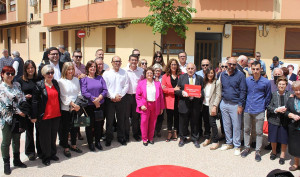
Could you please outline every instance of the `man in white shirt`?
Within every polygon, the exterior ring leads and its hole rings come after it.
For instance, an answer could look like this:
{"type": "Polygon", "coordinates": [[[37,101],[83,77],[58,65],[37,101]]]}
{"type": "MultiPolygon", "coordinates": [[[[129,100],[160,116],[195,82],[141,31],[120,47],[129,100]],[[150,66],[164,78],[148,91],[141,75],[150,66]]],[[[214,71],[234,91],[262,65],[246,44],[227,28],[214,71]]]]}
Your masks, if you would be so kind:
{"type": "Polygon", "coordinates": [[[109,70],[104,72],[103,77],[106,82],[107,87],[108,91],[108,96],[106,108],[107,115],[106,128],[106,146],[110,146],[113,139],[113,122],[116,114],[117,122],[117,137],[119,142],[123,145],[127,145],[126,140],[125,133],[126,107],[127,101],[125,96],[128,91],[129,87],[129,80],[126,71],[120,68],[122,62],[120,57],[114,56],[111,63],[113,67],[109,70]]]}
{"type": "Polygon", "coordinates": [[[130,65],[125,68],[124,68],[128,75],[129,81],[129,88],[126,97],[127,102],[126,103],[126,139],[128,142],[129,138],[130,126],[129,122],[129,118],[130,116],[131,120],[133,136],[136,141],[140,141],[141,140],[140,135],[140,124],[139,115],[136,111],[137,104],[135,99],[136,89],[139,81],[143,79],[143,74],[144,70],[141,68],[137,66],[138,62],[138,56],[134,54],[133,54],[129,56],[129,64],[130,65]]]}
{"type": "MultiPolygon", "coordinates": [[[[98,58],[102,59],[104,62],[104,53],[103,49],[98,49],[95,54],[95,58],[96,56],[95,60],[98,58]]],[[[104,67],[103,65],[104,68],[102,69],[106,70],[110,67],[108,65],[104,63],[104,67]]]]}
{"type": "Polygon", "coordinates": [[[187,62],[186,64],[187,57],[186,59],[187,55],[186,52],[182,51],[184,52],[180,52],[178,55],[179,64],[180,68],[183,73],[187,73],[186,66],[187,68],[187,62]]]}

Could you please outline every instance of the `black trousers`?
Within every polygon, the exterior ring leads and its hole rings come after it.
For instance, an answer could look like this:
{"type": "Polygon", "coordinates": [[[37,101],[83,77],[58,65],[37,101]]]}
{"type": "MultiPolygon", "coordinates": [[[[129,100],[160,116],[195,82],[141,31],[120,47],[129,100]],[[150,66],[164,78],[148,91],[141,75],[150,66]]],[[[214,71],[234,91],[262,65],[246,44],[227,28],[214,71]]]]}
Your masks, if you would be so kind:
{"type": "Polygon", "coordinates": [[[126,105],[125,103],[126,108],[126,112],[125,127],[125,137],[128,138],[129,138],[130,128],[130,123],[129,118],[131,118],[131,123],[133,136],[137,136],[141,134],[140,127],[140,117],[139,113],[136,112],[137,102],[136,104],[135,94],[126,94],[125,98],[126,100],[126,105]]]}
{"type": "Polygon", "coordinates": [[[94,137],[95,135],[95,142],[100,142],[100,139],[102,135],[102,130],[103,126],[101,126],[101,121],[96,121],[95,119],[95,115],[94,111],[97,110],[103,110],[104,108],[103,106],[103,109],[101,104],[100,108],[95,109],[97,108],[94,105],[90,105],[85,108],[85,109],[90,118],[90,126],[85,127],[86,135],[88,144],[92,144],[93,142],[94,137]],[[94,128],[94,132],[93,130],[94,128]],[[93,135],[94,133],[94,136],[93,135]]]}
{"type": "Polygon", "coordinates": [[[35,144],[34,142],[34,123],[31,122],[30,119],[27,118],[26,120],[27,124],[26,134],[25,147],[25,154],[28,155],[35,155],[35,149],[37,150],[37,154],[41,154],[42,152],[40,145],[39,138],[39,131],[36,125],[35,124],[36,140],[35,144]]]}
{"type": "Polygon", "coordinates": [[[204,123],[204,138],[206,139],[210,139],[210,133],[211,135],[210,128],[211,130],[210,121],[209,106],[203,105],[202,109],[202,113],[200,117],[201,117],[199,121],[200,131],[199,129],[199,134],[201,135],[203,131],[202,128],[202,119],[204,123]]]}
{"type": "Polygon", "coordinates": [[[220,108],[218,108],[218,119],[220,119],[221,132],[224,136],[225,134],[225,133],[224,129],[222,116],[220,108]]]}
{"type": "Polygon", "coordinates": [[[218,132],[218,128],[216,123],[217,117],[218,116],[211,116],[209,117],[209,121],[212,131],[212,141],[213,143],[217,143],[219,141],[218,132]]]}
{"type": "Polygon", "coordinates": [[[69,148],[68,139],[69,131],[71,135],[71,143],[72,145],[76,145],[76,141],[78,130],[77,128],[73,127],[72,126],[72,114],[71,112],[62,110],[61,112],[62,116],[61,116],[59,129],[60,141],[60,145],[64,148],[69,148]]]}
{"type": "Polygon", "coordinates": [[[162,128],[162,126],[164,119],[164,110],[163,113],[159,115],[158,115],[156,123],[155,130],[156,132],[160,132],[162,128]]]}
{"type": "Polygon", "coordinates": [[[174,105],[174,110],[168,109],[166,109],[167,115],[167,126],[168,130],[172,130],[174,125],[174,130],[179,130],[179,119],[178,104],[178,100],[179,99],[175,98],[174,105]]]}
{"type": "Polygon", "coordinates": [[[60,121],[60,117],[58,117],[54,118],[45,120],[42,120],[38,123],[40,144],[42,151],[42,159],[44,160],[49,158],[52,156],[56,155],[57,151],[56,147],[56,143],[57,135],[59,127],[60,121]]]}
{"type": "Polygon", "coordinates": [[[126,106],[125,106],[127,103],[126,96],[125,96],[118,102],[113,102],[109,99],[107,102],[106,109],[107,114],[106,129],[106,141],[112,141],[113,139],[113,125],[115,117],[116,114],[117,122],[117,137],[119,141],[124,140],[126,140],[125,135],[125,126],[126,114],[125,116],[126,110],[126,106]]]}
{"type": "Polygon", "coordinates": [[[179,136],[182,140],[183,139],[187,138],[188,134],[188,128],[189,122],[190,120],[191,132],[191,137],[192,141],[198,141],[199,139],[199,118],[200,113],[199,108],[195,108],[195,107],[191,105],[189,110],[188,113],[179,113],[179,136]]]}

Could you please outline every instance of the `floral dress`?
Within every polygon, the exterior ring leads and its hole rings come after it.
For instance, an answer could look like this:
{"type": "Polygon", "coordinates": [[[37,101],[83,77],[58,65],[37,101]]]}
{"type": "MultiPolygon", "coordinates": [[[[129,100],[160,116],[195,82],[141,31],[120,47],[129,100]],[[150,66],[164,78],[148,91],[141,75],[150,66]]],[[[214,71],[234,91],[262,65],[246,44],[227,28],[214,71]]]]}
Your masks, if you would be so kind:
{"type": "Polygon", "coordinates": [[[21,87],[19,83],[18,82],[14,82],[11,88],[10,86],[9,86],[4,82],[3,81],[0,85],[0,123],[2,129],[6,123],[8,123],[10,126],[12,123],[13,114],[17,114],[21,112],[18,107],[18,106],[21,102],[26,101],[23,92],[21,91],[21,87]]]}

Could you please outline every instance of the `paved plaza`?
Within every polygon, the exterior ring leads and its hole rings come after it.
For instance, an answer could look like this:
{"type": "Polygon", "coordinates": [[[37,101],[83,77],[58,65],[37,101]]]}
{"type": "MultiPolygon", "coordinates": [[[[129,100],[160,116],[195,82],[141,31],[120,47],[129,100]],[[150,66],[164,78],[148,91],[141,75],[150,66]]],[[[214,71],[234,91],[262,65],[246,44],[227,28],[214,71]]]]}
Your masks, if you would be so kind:
{"type": "MultiPolygon", "coordinates": [[[[103,142],[104,151],[90,152],[87,145],[84,131],[84,127],[80,129],[85,140],[78,140],[78,147],[83,150],[82,155],[71,151],[72,157],[68,158],[63,155],[63,150],[59,145],[57,154],[60,159],[58,162],[51,161],[51,165],[47,167],[42,164],[40,158],[30,162],[24,153],[25,133],[22,134],[21,147],[21,158],[28,167],[27,169],[16,168],[12,167],[12,172],[10,176],[23,177],[59,177],[66,175],[89,177],[125,177],[131,173],[142,168],[158,165],[174,165],[191,168],[199,171],[209,176],[214,177],[265,177],[271,170],[276,169],[288,170],[291,163],[291,156],[287,155],[285,165],[279,165],[279,159],[272,161],[269,158],[270,151],[262,150],[262,162],[257,162],[254,160],[255,152],[252,152],[249,156],[243,159],[239,156],[233,156],[233,150],[221,151],[220,148],[214,151],[209,150],[210,146],[204,147],[201,145],[200,149],[195,148],[192,141],[180,148],[178,146],[178,141],[165,142],[165,138],[167,133],[165,124],[161,138],[154,138],[156,144],[152,145],[150,144],[146,147],[142,145],[142,142],[137,142],[131,138],[127,146],[122,146],[114,140],[111,147],[105,147],[103,142]]],[[[0,165],[1,176],[5,176],[3,173],[3,161],[0,165]]],[[[292,172],[296,177],[300,177],[300,171],[292,172]]],[[[267,137],[264,137],[264,144],[267,144],[267,137]]],[[[174,174],[174,177],[183,175],[174,174]]],[[[201,143],[205,140],[202,137],[201,143]]],[[[11,165],[12,166],[12,158],[11,165]]]]}

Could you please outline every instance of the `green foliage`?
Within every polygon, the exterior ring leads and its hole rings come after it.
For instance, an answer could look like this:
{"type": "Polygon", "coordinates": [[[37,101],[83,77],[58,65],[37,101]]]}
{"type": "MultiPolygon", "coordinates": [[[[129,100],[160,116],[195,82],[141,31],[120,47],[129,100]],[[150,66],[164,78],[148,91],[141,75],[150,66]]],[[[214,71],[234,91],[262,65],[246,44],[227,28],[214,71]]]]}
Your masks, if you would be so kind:
{"type": "Polygon", "coordinates": [[[140,23],[144,23],[149,26],[153,27],[152,31],[154,35],[157,32],[166,35],[168,30],[172,27],[176,33],[180,36],[184,38],[186,38],[185,31],[189,29],[188,28],[186,24],[192,22],[192,18],[191,13],[195,13],[197,12],[195,8],[188,7],[191,1],[187,0],[178,0],[178,1],[180,5],[176,6],[174,4],[174,0],[144,0],[146,4],[146,5],[150,7],[149,12],[151,13],[147,17],[139,19],[133,20],[130,22],[134,24],[140,23]]]}

